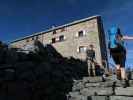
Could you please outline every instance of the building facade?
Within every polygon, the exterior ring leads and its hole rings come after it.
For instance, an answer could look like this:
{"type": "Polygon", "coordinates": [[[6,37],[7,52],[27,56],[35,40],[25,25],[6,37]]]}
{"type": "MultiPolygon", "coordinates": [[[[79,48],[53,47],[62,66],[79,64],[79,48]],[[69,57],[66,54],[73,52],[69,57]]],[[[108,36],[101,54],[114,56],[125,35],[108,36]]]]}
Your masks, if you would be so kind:
{"type": "Polygon", "coordinates": [[[96,55],[96,60],[100,65],[104,64],[101,62],[105,61],[107,64],[107,54],[105,37],[102,21],[100,16],[93,16],[88,18],[87,18],[72,22],[58,27],[54,27],[48,30],[42,32],[36,33],[32,35],[20,39],[14,40],[16,41],[11,42],[11,46],[14,47],[25,49],[29,49],[33,47],[32,46],[35,40],[39,40],[41,42],[45,45],[47,44],[51,44],[57,51],[65,57],[72,57],[83,60],[86,60],[86,50],[90,47],[88,46],[93,44],[96,55]]]}

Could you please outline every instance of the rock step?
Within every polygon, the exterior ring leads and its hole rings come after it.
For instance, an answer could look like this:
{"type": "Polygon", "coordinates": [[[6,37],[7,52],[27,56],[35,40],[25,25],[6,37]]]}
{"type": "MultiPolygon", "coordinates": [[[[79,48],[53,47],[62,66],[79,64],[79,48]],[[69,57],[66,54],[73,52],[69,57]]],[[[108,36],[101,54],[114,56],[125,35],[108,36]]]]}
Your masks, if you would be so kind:
{"type": "Polygon", "coordinates": [[[85,88],[79,91],[81,92],[78,92],[82,95],[86,96],[90,96],[101,95],[101,96],[104,95],[107,96],[105,95],[109,96],[107,95],[113,95],[113,93],[114,93],[112,88],[111,87],[107,88],[103,87],[104,88],[100,87],[101,88],[95,87],[88,87],[90,88],[85,88]]]}
{"type": "Polygon", "coordinates": [[[116,87],[115,90],[115,95],[119,95],[122,96],[120,95],[125,96],[133,96],[133,87],[121,88],[123,87],[116,87]]]}
{"type": "Polygon", "coordinates": [[[122,84],[120,80],[113,80],[112,77],[108,77],[105,82],[103,82],[102,77],[85,77],[81,80],[75,80],[73,84],[72,91],[73,92],[69,92],[70,99],[67,100],[133,100],[133,80],[129,80],[129,87],[124,88],[123,89],[122,84]]]}
{"type": "Polygon", "coordinates": [[[133,87],[125,87],[127,88],[120,87],[116,87],[113,91],[113,88],[109,87],[90,87],[88,88],[84,88],[78,91],[74,91],[70,92],[70,95],[76,94],[80,94],[86,96],[93,96],[97,95],[102,96],[108,96],[112,95],[121,96],[133,96],[133,87]]]}
{"type": "Polygon", "coordinates": [[[87,97],[80,95],[76,96],[78,97],[73,97],[68,100],[133,100],[133,97],[129,96],[85,96],[87,97]]]}
{"type": "MultiPolygon", "coordinates": [[[[104,81],[103,83],[102,77],[85,77],[81,80],[75,80],[73,84],[73,87],[81,87],[79,88],[88,87],[112,87],[114,84],[115,81],[115,87],[122,87],[122,82],[119,80],[113,80],[110,78],[106,79],[105,83],[104,81]]],[[[133,87],[133,80],[129,80],[129,86],[132,87],[133,87]]]]}

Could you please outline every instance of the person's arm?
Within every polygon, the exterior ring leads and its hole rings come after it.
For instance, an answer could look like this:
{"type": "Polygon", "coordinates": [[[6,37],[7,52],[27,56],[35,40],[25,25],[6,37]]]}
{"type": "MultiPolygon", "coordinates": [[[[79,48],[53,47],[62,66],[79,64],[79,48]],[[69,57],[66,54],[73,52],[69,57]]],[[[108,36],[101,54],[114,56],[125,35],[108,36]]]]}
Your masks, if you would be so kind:
{"type": "Polygon", "coordinates": [[[127,36],[123,36],[123,39],[126,40],[133,40],[133,36],[129,36],[125,35],[127,36]]]}
{"type": "Polygon", "coordinates": [[[110,42],[108,42],[108,49],[110,53],[109,54],[110,59],[111,57],[110,46],[110,42]]]}

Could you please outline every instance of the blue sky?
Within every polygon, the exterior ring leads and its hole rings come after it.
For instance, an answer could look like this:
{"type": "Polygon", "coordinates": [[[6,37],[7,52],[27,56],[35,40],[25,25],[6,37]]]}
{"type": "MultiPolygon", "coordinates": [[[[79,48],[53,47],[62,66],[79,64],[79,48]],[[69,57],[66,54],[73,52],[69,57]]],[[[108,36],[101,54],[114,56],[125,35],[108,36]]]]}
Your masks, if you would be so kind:
{"type": "MultiPolygon", "coordinates": [[[[133,0],[0,0],[0,40],[7,42],[11,41],[19,37],[21,37],[32,34],[36,32],[42,31],[47,29],[54,25],[56,26],[60,25],[79,19],[94,15],[100,15],[102,16],[105,32],[112,26],[115,25],[119,26],[124,34],[131,35],[132,35],[133,30],[132,25],[133,27],[133,23],[132,21],[133,15],[132,11],[133,7],[133,0]]],[[[132,45],[133,41],[129,41],[125,43],[129,51],[128,53],[128,57],[127,64],[129,65],[133,65],[132,63],[133,57],[133,47],[132,45]]]]}

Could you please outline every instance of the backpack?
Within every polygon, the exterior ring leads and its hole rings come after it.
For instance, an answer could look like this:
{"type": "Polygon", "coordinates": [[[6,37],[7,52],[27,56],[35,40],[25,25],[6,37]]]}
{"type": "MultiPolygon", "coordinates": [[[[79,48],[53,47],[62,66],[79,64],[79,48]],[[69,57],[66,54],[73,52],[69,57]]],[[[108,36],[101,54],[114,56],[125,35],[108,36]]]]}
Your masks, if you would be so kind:
{"type": "Polygon", "coordinates": [[[119,28],[115,27],[113,27],[108,31],[109,39],[108,48],[111,49],[115,49],[117,51],[122,52],[126,54],[126,49],[124,45],[124,41],[118,41],[118,39],[116,38],[118,34],[121,34],[122,35],[119,28]]]}
{"type": "Polygon", "coordinates": [[[117,33],[118,29],[117,27],[113,27],[108,31],[109,39],[109,44],[108,45],[109,49],[114,48],[116,48],[117,47],[116,38],[117,33]]]}

